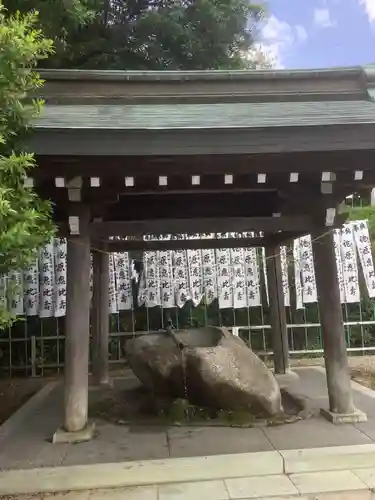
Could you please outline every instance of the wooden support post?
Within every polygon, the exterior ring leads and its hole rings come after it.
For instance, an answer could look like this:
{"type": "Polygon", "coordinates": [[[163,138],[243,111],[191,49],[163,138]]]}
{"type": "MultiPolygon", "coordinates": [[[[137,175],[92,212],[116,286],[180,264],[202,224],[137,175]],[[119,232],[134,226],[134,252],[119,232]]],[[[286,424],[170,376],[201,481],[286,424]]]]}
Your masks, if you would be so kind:
{"type": "Polygon", "coordinates": [[[79,234],[68,237],[67,254],[67,299],[66,322],[65,359],[65,394],[64,417],[64,428],[66,432],[73,433],[84,430],[87,426],[88,412],[88,370],[89,348],[90,310],[90,245],[89,230],[90,212],[87,206],[77,204],[71,212],[74,216],[79,217],[79,234]]]}
{"type": "Polygon", "coordinates": [[[266,262],[268,285],[270,309],[270,317],[272,329],[272,336],[273,354],[275,374],[286,374],[289,370],[289,355],[287,329],[286,317],[284,301],[284,295],[282,281],[282,274],[280,252],[280,245],[270,243],[266,248],[266,262]]]}
{"type": "Polygon", "coordinates": [[[93,293],[92,316],[92,372],[95,385],[104,385],[109,384],[108,361],[109,320],[109,312],[108,308],[109,300],[109,289],[108,285],[109,277],[109,255],[107,252],[107,245],[98,243],[93,253],[93,293]]]}
{"type": "Polygon", "coordinates": [[[324,235],[316,234],[312,236],[316,279],[321,324],[322,330],[324,353],[329,399],[330,413],[335,414],[351,415],[355,412],[353,401],[344,328],[339,287],[334,249],[333,232],[328,230],[324,235]]]}

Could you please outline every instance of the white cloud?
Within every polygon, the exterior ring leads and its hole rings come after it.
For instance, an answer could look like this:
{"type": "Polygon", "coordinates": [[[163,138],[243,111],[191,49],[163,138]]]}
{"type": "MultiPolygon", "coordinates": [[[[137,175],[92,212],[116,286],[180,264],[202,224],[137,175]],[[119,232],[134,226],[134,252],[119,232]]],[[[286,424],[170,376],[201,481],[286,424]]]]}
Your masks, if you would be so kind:
{"type": "Polygon", "coordinates": [[[370,22],[375,22],[375,0],[359,0],[359,4],[364,6],[366,13],[370,22]]]}
{"type": "Polygon", "coordinates": [[[314,24],[321,28],[329,28],[334,26],[336,24],[332,21],[329,9],[325,8],[316,8],[318,9],[314,9],[314,14],[313,12],[314,20],[314,24]]]}
{"type": "Polygon", "coordinates": [[[273,66],[277,68],[283,68],[283,59],[285,55],[296,44],[305,42],[308,36],[305,28],[301,25],[292,25],[272,15],[267,21],[262,30],[261,35],[261,42],[260,46],[262,51],[266,54],[268,59],[273,61],[273,66]]]}

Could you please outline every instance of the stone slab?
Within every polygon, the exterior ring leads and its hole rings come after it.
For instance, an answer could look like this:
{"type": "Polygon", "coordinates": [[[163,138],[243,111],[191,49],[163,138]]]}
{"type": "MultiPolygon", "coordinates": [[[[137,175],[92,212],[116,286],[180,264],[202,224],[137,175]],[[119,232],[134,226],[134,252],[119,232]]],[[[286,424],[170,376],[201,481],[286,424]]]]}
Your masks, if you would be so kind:
{"type": "MultiPolygon", "coordinates": [[[[158,500],[158,492],[156,486],[143,486],[145,487],[123,488],[116,488],[100,490],[95,490],[90,492],[89,500],[158,500]]],[[[64,500],[71,500],[69,497],[64,500]]],[[[55,500],[54,496],[51,500],[55,500]]]]}
{"type": "Polygon", "coordinates": [[[284,450],[279,452],[284,460],[285,473],[290,474],[294,473],[356,469],[367,467],[375,467],[375,444],[365,444],[367,445],[342,446],[310,449],[284,450]]]}
{"type": "MultiPolygon", "coordinates": [[[[271,497],[258,497],[258,500],[277,500],[375,500],[375,494],[368,490],[351,490],[353,491],[330,492],[314,494],[304,495],[283,496],[271,497]]],[[[249,499],[242,499],[245,500],[251,500],[249,499]]]]}
{"type": "Polygon", "coordinates": [[[268,427],[262,429],[265,434],[276,450],[300,449],[341,446],[369,444],[373,443],[371,439],[354,426],[350,425],[346,425],[334,426],[322,417],[295,422],[291,425],[268,427]]]}
{"type": "Polygon", "coordinates": [[[52,444],[75,444],[85,442],[92,440],[95,434],[95,423],[89,423],[84,429],[74,432],[69,432],[62,428],[58,429],[54,434],[52,440],[52,444]]]}
{"type": "Polygon", "coordinates": [[[261,452],[275,450],[261,429],[249,428],[251,429],[210,427],[196,428],[177,427],[167,429],[170,452],[171,457],[212,455],[221,454],[261,452]]]}
{"type": "Polygon", "coordinates": [[[367,422],[367,415],[363,412],[357,409],[356,408],[355,412],[346,414],[333,412],[329,410],[323,408],[321,411],[321,415],[329,421],[335,425],[346,424],[351,424],[367,422]]]}
{"type": "Polygon", "coordinates": [[[275,373],[274,375],[281,389],[282,388],[287,388],[297,381],[299,380],[299,376],[296,372],[289,369],[285,374],[277,374],[275,373]]]}
{"type": "Polygon", "coordinates": [[[229,500],[229,495],[226,487],[224,481],[214,480],[216,481],[181,483],[162,486],[158,487],[158,500],[205,500],[209,499],[216,500],[229,500]]]}
{"type": "Polygon", "coordinates": [[[375,467],[368,467],[361,469],[357,469],[354,471],[357,476],[370,488],[374,489],[375,487],[375,467]]]}
{"type": "Polygon", "coordinates": [[[289,477],[292,482],[301,494],[311,494],[327,492],[336,492],[354,490],[367,490],[368,488],[366,484],[355,475],[352,471],[346,470],[337,470],[339,471],[319,472],[292,474],[289,477]]]}
{"type": "MultiPolygon", "coordinates": [[[[315,494],[313,497],[309,496],[308,500],[324,500],[374,500],[375,496],[370,490],[364,490],[360,491],[360,490],[355,491],[350,491],[335,492],[315,494]]],[[[299,496],[297,500],[302,500],[299,496]]]]}
{"type": "Polygon", "coordinates": [[[158,460],[150,460],[131,462],[109,463],[78,466],[19,470],[0,471],[0,495],[12,495],[16,494],[79,490],[165,484],[172,483],[195,481],[204,481],[225,478],[237,478],[249,476],[257,476],[283,474],[283,460],[280,454],[275,451],[255,453],[158,460]]]}
{"type": "Polygon", "coordinates": [[[8,419],[0,426],[0,442],[5,439],[13,433],[17,433],[18,429],[31,414],[36,411],[61,382],[57,380],[48,383],[38,391],[8,419]]]}
{"type": "Polygon", "coordinates": [[[289,478],[285,475],[273,475],[275,476],[261,477],[246,477],[234,479],[226,479],[225,483],[229,493],[229,497],[231,500],[261,498],[269,496],[282,495],[295,495],[299,492],[289,478]]]}

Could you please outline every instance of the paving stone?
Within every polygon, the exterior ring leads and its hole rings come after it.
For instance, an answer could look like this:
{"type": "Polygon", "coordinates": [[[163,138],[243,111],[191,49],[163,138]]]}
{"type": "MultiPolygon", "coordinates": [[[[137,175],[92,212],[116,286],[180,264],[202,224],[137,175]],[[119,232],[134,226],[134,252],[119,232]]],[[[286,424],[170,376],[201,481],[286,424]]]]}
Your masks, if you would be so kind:
{"type": "MultiPolygon", "coordinates": [[[[120,488],[100,490],[95,490],[91,491],[90,495],[88,500],[158,500],[158,495],[156,486],[144,486],[146,487],[124,488],[120,488]]],[[[71,500],[69,497],[65,500],[71,500]]],[[[62,498],[57,500],[63,500],[62,498]]]]}
{"type": "Polygon", "coordinates": [[[353,472],[370,488],[375,489],[375,467],[369,468],[357,469],[353,472]]]}
{"type": "Polygon", "coordinates": [[[371,439],[360,431],[353,425],[348,424],[344,425],[336,426],[321,417],[318,417],[285,426],[267,427],[262,430],[275,448],[280,450],[312,448],[336,446],[369,444],[372,443],[371,439]]]}
{"type": "Polygon", "coordinates": [[[361,468],[375,466],[375,444],[372,444],[318,448],[308,449],[284,450],[279,453],[284,457],[285,471],[286,474],[338,470],[353,470],[357,468],[361,468]]]}
{"type": "Polygon", "coordinates": [[[226,479],[225,482],[229,493],[230,499],[252,499],[260,497],[261,498],[268,496],[283,495],[294,495],[298,494],[298,491],[294,485],[286,475],[275,475],[274,476],[252,477],[233,479],[226,479]]]}
{"type": "Polygon", "coordinates": [[[198,456],[238,453],[246,453],[253,452],[270,451],[274,449],[269,441],[261,429],[248,429],[215,427],[193,428],[170,428],[168,432],[171,457],[198,456]]]}
{"type": "MultiPolygon", "coordinates": [[[[368,490],[364,491],[353,491],[328,493],[316,494],[312,496],[306,497],[310,500],[373,500],[373,495],[371,491],[368,490]]],[[[300,500],[300,497],[297,498],[300,500]]]]}
{"type": "Polygon", "coordinates": [[[116,438],[116,426],[109,426],[104,428],[99,428],[99,436],[95,439],[89,442],[80,444],[70,447],[63,462],[63,465],[72,465],[141,460],[144,459],[164,459],[169,457],[169,451],[166,433],[160,432],[155,433],[151,432],[133,433],[129,432],[127,428],[120,428],[116,438]]]}
{"type": "MultiPolygon", "coordinates": [[[[258,497],[258,500],[374,500],[375,495],[368,490],[366,491],[355,491],[328,493],[301,495],[270,497],[258,497]]],[[[249,499],[240,499],[243,500],[252,500],[248,498],[249,499]]]]}
{"type": "Polygon", "coordinates": [[[223,481],[206,481],[204,482],[178,483],[164,486],[160,486],[158,490],[159,494],[158,500],[208,500],[206,499],[215,500],[229,500],[229,494],[223,481]]]}
{"type": "Polygon", "coordinates": [[[89,490],[85,490],[85,491],[70,492],[66,492],[49,494],[44,494],[42,497],[43,500],[89,500],[90,495],[90,491],[89,490]]]}
{"type": "Polygon", "coordinates": [[[332,492],[346,491],[351,490],[359,490],[368,489],[365,483],[358,478],[353,472],[347,470],[345,471],[315,472],[311,473],[293,474],[289,476],[291,480],[301,494],[332,492]]]}

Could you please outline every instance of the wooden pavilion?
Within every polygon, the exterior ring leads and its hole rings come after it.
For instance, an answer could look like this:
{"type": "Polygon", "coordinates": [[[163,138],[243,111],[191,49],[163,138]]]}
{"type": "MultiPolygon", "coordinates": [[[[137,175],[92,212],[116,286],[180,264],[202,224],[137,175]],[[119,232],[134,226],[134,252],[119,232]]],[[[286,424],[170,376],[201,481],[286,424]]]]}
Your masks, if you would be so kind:
{"type": "Polygon", "coordinates": [[[353,405],[334,253],[332,229],[344,223],[339,204],[352,192],[375,186],[375,105],[372,98],[375,85],[375,68],[345,68],[329,70],[289,71],[224,71],[170,72],[50,70],[41,72],[46,82],[43,92],[46,105],[31,137],[30,149],[36,153],[39,167],[26,182],[55,203],[55,218],[68,242],[64,430],[85,440],[91,433],[87,425],[88,401],[88,366],[90,315],[90,248],[94,254],[94,310],[93,325],[94,349],[93,372],[98,383],[108,383],[108,252],[116,251],[198,247],[217,248],[225,244],[232,247],[262,246],[266,248],[273,336],[275,371],[282,374],[288,371],[288,347],[278,245],[307,233],[312,233],[330,405],[328,414],[332,421],[356,421],[365,418],[353,405]],[[235,239],[144,241],[142,235],[150,233],[199,233],[236,232],[261,232],[263,237],[235,239]],[[111,236],[132,236],[128,241],[112,241],[111,236]]]}

